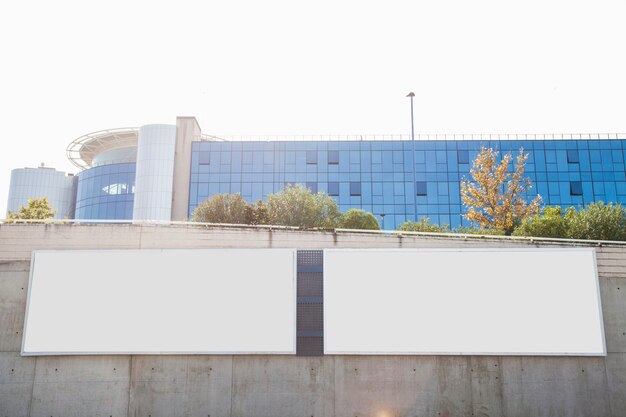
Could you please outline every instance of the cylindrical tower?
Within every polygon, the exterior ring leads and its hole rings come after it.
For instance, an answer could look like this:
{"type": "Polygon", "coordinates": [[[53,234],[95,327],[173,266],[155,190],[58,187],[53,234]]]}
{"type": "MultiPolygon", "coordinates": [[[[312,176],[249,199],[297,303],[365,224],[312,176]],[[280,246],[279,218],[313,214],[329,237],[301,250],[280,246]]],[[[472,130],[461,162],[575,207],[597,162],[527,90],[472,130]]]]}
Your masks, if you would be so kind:
{"type": "Polygon", "coordinates": [[[47,197],[52,209],[56,211],[55,218],[74,218],[74,210],[76,187],[76,177],[54,169],[55,168],[42,167],[36,168],[24,168],[12,170],[7,208],[9,211],[17,212],[20,206],[26,206],[29,199],[47,197]]]}
{"type": "Polygon", "coordinates": [[[133,213],[133,221],[171,221],[171,215],[175,149],[176,145],[176,126],[170,125],[155,124],[143,126],[139,129],[137,155],[135,193],[133,213]]]}

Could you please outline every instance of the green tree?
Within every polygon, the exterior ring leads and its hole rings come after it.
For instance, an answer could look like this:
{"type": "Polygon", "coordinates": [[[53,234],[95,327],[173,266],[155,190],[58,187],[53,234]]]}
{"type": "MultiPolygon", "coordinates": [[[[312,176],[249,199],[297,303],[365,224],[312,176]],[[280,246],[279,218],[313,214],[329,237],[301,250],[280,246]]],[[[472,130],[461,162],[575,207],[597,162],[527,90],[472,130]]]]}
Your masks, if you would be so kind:
{"type": "Polygon", "coordinates": [[[13,223],[13,220],[27,220],[31,219],[40,220],[54,218],[56,211],[51,206],[46,196],[41,198],[29,199],[26,206],[19,206],[18,211],[16,212],[8,211],[7,218],[7,223],[13,223]]]}
{"type": "Polygon", "coordinates": [[[557,206],[546,206],[541,215],[536,215],[525,221],[518,227],[514,230],[513,235],[520,236],[551,237],[558,238],[565,238],[568,234],[568,223],[564,217],[561,207],[557,206]]]}
{"type": "Polygon", "coordinates": [[[568,227],[567,237],[574,239],[607,240],[622,241],[626,240],[626,209],[620,204],[605,204],[602,202],[588,204],[585,208],[578,210],[572,207],[568,208],[565,215],[565,219],[568,227]]]}
{"type": "Polygon", "coordinates": [[[525,197],[526,191],[532,187],[530,179],[524,177],[526,161],[528,157],[521,148],[516,160],[512,175],[508,170],[512,159],[511,154],[506,154],[498,164],[498,157],[499,153],[490,148],[483,148],[474,161],[473,166],[470,172],[474,182],[464,179],[461,183],[461,191],[463,204],[469,208],[464,217],[478,224],[481,228],[503,230],[507,236],[511,234],[515,226],[539,212],[541,199],[539,195],[528,204],[525,197]]]}
{"type": "Polygon", "coordinates": [[[249,221],[248,215],[249,215],[248,203],[242,197],[240,193],[234,194],[218,194],[212,196],[197,206],[192,215],[192,221],[199,222],[216,223],[247,224],[249,221]]]}
{"type": "Polygon", "coordinates": [[[377,220],[373,214],[360,209],[350,209],[341,217],[340,226],[342,228],[350,229],[371,230],[380,230],[380,226],[377,220]]]}
{"type": "Polygon", "coordinates": [[[303,228],[335,228],[339,222],[341,215],[338,209],[337,204],[333,198],[322,192],[314,194],[308,189],[297,183],[295,186],[287,185],[285,189],[268,196],[266,205],[269,219],[272,224],[280,225],[295,226],[303,228]]]}
{"type": "Polygon", "coordinates": [[[397,230],[406,231],[422,232],[445,233],[449,233],[449,225],[443,225],[431,224],[430,218],[421,218],[419,222],[408,221],[398,226],[397,230]]]}

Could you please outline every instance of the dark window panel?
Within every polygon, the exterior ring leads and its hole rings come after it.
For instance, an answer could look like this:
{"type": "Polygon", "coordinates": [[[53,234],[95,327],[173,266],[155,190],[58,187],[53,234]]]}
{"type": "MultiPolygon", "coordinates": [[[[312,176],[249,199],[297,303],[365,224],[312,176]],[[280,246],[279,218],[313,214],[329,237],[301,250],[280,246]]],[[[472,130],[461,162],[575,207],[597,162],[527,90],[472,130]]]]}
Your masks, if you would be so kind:
{"type": "Polygon", "coordinates": [[[353,196],[360,196],[361,194],[361,183],[359,182],[350,182],[350,195],[353,196]]]}
{"type": "Polygon", "coordinates": [[[328,164],[330,164],[334,165],[339,164],[339,151],[335,150],[329,150],[328,153],[328,164]]]}
{"type": "Polygon", "coordinates": [[[328,194],[331,196],[339,196],[339,183],[337,182],[329,182],[328,185],[328,194]]]}
{"type": "Polygon", "coordinates": [[[198,157],[198,161],[199,165],[209,165],[210,163],[210,153],[208,152],[200,152],[198,157]]]}
{"type": "Polygon", "coordinates": [[[582,186],[582,182],[580,181],[571,181],[570,184],[570,195],[575,196],[579,196],[583,194],[582,186]]]}
{"type": "Polygon", "coordinates": [[[461,164],[469,164],[469,151],[467,150],[458,150],[457,153],[458,163],[461,164]]]}
{"type": "Polygon", "coordinates": [[[419,196],[426,196],[427,194],[427,183],[424,181],[420,181],[416,182],[416,195],[419,196]]]}
{"type": "Polygon", "coordinates": [[[318,192],[318,186],[317,182],[307,182],[306,185],[307,188],[314,194],[318,192]]]}
{"type": "Polygon", "coordinates": [[[568,163],[579,163],[579,155],[578,150],[572,149],[568,150],[567,151],[567,159],[568,163]]]}

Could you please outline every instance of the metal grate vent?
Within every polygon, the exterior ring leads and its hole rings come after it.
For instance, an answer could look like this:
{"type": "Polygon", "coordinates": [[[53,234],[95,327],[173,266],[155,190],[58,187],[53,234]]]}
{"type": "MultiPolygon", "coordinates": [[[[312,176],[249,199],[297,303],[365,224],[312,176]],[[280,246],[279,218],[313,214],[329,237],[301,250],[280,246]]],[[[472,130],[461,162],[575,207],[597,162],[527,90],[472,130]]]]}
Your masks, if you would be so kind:
{"type": "Polygon", "coordinates": [[[300,272],[302,273],[298,273],[297,284],[298,297],[323,297],[323,273],[300,272]]]}
{"type": "Polygon", "coordinates": [[[316,265],[323,266],[323,251],[319,250],[298,250],[297,253],[297,262],[298,266],[303,265],[316,265]]]}
{"type": "Polygon", "coordinates": [[[321,304],[298,304],[297,315],[297,331],[316,331],[323,332],[323,305],[321,304]]]}
{"type": "Polygon", "coordinates": [[[320,356],[324,354],[323,344],[323,250],[303,250],[297,252],[297,344],[296,353],[301,356],[320,356]]]}
{"type": "Polygon", "coordinates": [[[297,342],[298,350],[297,355],[302,356],[319,356],[323,355],[324,348],[323,343],[323,337],[297,337],[297,342]]]}

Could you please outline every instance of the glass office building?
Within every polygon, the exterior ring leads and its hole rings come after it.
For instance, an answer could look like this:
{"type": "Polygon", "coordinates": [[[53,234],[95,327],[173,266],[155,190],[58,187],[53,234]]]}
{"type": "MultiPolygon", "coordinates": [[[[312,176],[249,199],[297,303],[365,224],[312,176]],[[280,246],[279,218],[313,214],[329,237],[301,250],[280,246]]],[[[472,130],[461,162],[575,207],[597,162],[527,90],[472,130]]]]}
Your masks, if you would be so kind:
{"type": "Polygon", "coordinates": [[[527,154],[526,175],[534,184],[526,196],[530,200],[540,193],[544,205],[579,206],[598,201],[626,204],[626,134],[551,135],[418,135],[413,143],[407,135],[363,137],[245,138],[229,138],[204,135],[194,117],[178,117],[176,125],[149,125],[138,128],[114,129],[87,134],[73,141],[68,148],[68,157],[81,171],[78,175],[75,217],[79,219],[99,219],[147,221],[188,220],[197,205],[210,196],[221,193],[240,193],[248,202],[255,202],[283,189],[288,184],[301,184],[315,192],[322,191],[335,198],[342,213],[353,207],[373,212],[386,229],[394,229],[405,221],[429,217],[434,224],[470,225],[463,217],[465,210],[461,200],[461,180],[470,177],[472,162],[482,147],[489,147],[503,154],[512,153],[514,157],[522,147],[527,154]]]}
{"type": "Polygon", "coordinates": [[[517,154],[522,147],[527,154],[526,176],[532,180],[533,188],[529,190],[527,197],[532,200],[539,192],[545,205],[579,206],[596,201],[626,203],[626,181],[625,174],[626,140],[416,140],[415,145],[415,168],[413,172],[412,142],[408,140],[393,141],[215,142],[199,142],[193,143],[189,208],[189,215],[200,202],[217,193],[240,193],[247,201],[265,200],[268,194],[279,191],[287,184],[302,184],[314,191],[324,191],[336,200],[342,213],[351,208],[360,208],[375,214],[381,223],[384,215],[385,228],[394,228],[408,220],[415,220],[415,206],[418,218],[428,217],[434,223],[456,226],[470,224],[462,215],[465,210],[461,200],[460,181],[470,177],[472,162],[482,147],[490,147],[500,152],[501,156],[507,153],[517,154]]]}

